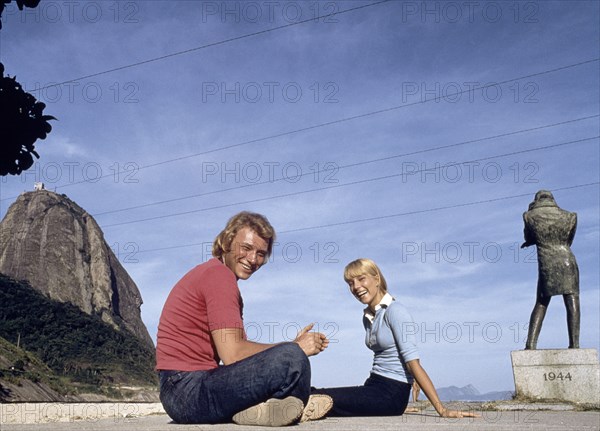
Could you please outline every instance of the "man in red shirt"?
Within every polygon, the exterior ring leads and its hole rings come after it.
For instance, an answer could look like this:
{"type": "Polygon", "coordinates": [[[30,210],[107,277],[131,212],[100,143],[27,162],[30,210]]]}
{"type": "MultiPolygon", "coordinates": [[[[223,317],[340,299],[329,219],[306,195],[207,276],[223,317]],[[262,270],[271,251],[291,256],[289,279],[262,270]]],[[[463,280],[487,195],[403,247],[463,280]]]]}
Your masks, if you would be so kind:
{"type": "Polygon", "coordinates": [[[310,332],[312,325],[305,327],[292,343],[266,344],[247,341],[243,325],[242,312],[243,304],[237,281],[247,279],[263,265],[272,251],[276,232],[265,217],[257,213],[241,212],[230,219],[225,228],[214,241],[212,253],[214,258],[193,268],[173,288],[166,301],[160,319],[157,338],[157,369],[160,373],[160,397],[165,410],[174,421],[180,423],[219,423],[233,421],[238,424],[272,426],[280,426],[323,417],[332,406],[330,397],[320,395],[310,396],[310,365],[308,357],[319,353],[325,349],[329,342],[323,333],[310,332]]]}

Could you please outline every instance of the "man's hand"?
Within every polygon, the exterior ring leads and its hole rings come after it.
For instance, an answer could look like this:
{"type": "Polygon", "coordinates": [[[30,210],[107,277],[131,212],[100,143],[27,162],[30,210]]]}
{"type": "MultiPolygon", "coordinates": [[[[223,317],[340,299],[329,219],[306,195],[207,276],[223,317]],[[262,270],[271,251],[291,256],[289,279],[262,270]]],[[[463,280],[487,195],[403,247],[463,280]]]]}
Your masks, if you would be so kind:
{"type": "Polygon", "coordinates": [[[323,351],[328,347],[329,341],[324,334],[316,332],[309,332],[313,327],[315,323],[311,323],[299,332],[294,342],[298,344],[307,356],[312,356],[317,354],[323,351]]]}

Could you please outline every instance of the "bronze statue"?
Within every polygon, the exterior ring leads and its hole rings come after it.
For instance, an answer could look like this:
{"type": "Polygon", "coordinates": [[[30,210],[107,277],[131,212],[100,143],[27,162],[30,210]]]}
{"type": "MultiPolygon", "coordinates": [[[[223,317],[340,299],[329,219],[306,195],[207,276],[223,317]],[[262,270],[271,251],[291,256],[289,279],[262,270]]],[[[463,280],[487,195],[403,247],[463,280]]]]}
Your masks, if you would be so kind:
{"type": "Polygon", "coordinates": [[[577,223],[577,213],[565,211],[557,206],[551,191],[541,190],[536,193],[534,200],[529,206],[528,211],[523,214],[525,241],[520,248],[537,245],[538,267],[538,279],[536,303],[532,312],[529,325],[528,336],[525,349],[536,349],[538,338],[544,317],[552,296],[562,294],[567,312],[567,322],[569,338],[569,348],[579,348],[580,315],[579,292],[579,270],[575,257],[570,248],[575,235],[577,223]]]}

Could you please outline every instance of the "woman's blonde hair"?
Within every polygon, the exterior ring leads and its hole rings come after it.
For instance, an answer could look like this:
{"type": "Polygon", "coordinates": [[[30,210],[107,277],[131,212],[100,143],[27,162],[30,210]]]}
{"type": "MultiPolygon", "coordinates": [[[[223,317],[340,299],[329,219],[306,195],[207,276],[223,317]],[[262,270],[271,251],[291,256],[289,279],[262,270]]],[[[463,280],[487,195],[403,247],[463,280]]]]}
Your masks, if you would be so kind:
{"type": "Polygon", "coordinates": [[[387,283],[379,267],[371,259],[365,258],[362,258],[355,260],[346,265],[344,272],[344,279],[348,284],[353,279],[361,276],[367,274],[378,278],[380,282],[380,287],[384,293],[387,293],[387,283]]]}
{"type": "Polygon", "coordinates": [[[271,254],[276,235],[274,229],[266,217],[260,214],[246,211],[243,211],[230,218],[226,226],[218,235],[215,239],[212,248],[212,255],[221,260],[222,256],[231,250],[231,245],[234,238],[241,228],[247,227],[251,229],[255,232],[268,243],[267,253],[267,257],[271,254]]]}

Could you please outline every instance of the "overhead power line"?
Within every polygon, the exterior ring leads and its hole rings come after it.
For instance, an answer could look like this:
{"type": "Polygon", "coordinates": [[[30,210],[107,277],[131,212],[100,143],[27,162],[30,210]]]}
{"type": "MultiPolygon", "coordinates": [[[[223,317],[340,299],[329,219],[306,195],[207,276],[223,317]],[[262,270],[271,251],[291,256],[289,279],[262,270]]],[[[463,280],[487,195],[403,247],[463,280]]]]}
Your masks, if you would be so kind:
{"type": "MultiPolygon", "coordinates": [[[[138,170],[150,168],[205,155],[221,151],[266,141],[307,131],[339,124],[394,111],[400,109],[422,104],[441,99],[439,97],[395,106],[326,122],[268,136],[228,145],[205,151],[175,158],[161,161],[146,165],[140,166],[138,170]]],[[[560,71],[600,61],[600,58],[596,58],[535,73],[505,80],[478,87],[470,88],[450,94],[447,94],[443,97],[450,98],[472,91],[482,90],[494,86],[507,84],[511,82],[543,75],[560,71]]],[[[129,171],[124,170],[103,175],[95,178],[95,182],[101,179],[129,173],[129,171]]],[[[53,187],[57,189],[85,183],[90,183],[86,180],[83,180],[53,187]]],[[[1,199],[0,201],[11,199],[15,199],[17,196],[1,199]]]]}
{"type": "MultiPolygon", "coordinates": [[[[422,104],[432,101],[441,99],[439,98],[432,98],[394,106],[352,116],[326,122],[268,136],[228,145],[205,151],[175,158],[154,163],[140,167],[139,170],[159,166],[166,164],[230,149],[257,143],[287,136],[294,134],[339,124],[394,111],[400,109],[422,104]]],[[[506,84],[511,82],[543,75],[568,69],[599,61],[600,57],[544,71],[509,79],[459,91],[455,93],[443,96],[450,99],[471,91],[476,91],[497,86],[506,84]]],[[[99,178],[114,176],[109,174],[99,178]]],[[[77,183],[65,185],[65,186],[77,184],[77,183]]]]}
{"type": "MultiPolygon", "coordinates": [[[[464,207],[484,204],[531,196],[538,190],[525,193],[483,200],[467,202],[456,204],[437,207],[391,214],[373,217],[349,220],[321,225],[316,225],[279,231],[278,235],[303,231],[333,227],[387,219],[439,211],[447,210],[464,207]]],[[[184,244],[136,251],[136,253],[145,253],[190,247],[195,246],[202,246],[206,243],[191,243],[189,244],[184,244]]],[[[580,188],[600,185],[600,182],[593,182],[591,183],[581,184],[570,186],[550,189],[550,191],[555,192],[580,188]]]]}
{"type": "MultiPolygon", "coordinates": [[[[340,169],[361,166],[368,164],[390,160],[403,157],[456,147],[475,143],[514,135],[522,133],[540,130],[585,120],[600,117],[600,115],[596,115],[588,116],[556,123],[524,129],[476,139],[451,144],[405,153],[392,155],[375,159],[338,166],[335,168],[340,169]]],[[[143,204],[92,214],[95,217],[103,215],[143,208],[162,204],[169,203],[216,194],[224,193],[224,192],[274,183],[287,179],[283,177],[271,180],[271,179],[254,183],[240,185],[223,189],[200,193],[143,204]]],[[[296,177],[300,178],[309,175],[315,175],[330,172],[325,169],[321,170],[301,173],[296,177]]]]}
{"type": "MultiPolygon", "coordinates": [[[[142,222],[151,221],[206,211],[234,206],[266,201],[276,199],[294,196],[321,191],[345,187],[404,176],[409,174],[404,172],[393,174],[373,178],[328,186],[296,192],[287,193],[263,198],[259,198],[246,201],[226,204],[187,211],[146,218],[111,224],[103,225],[103,228],[118,226],[142,222]]],[[[546,149],[590,141],[600,138],[599,135],[594,137],[586,138],[567,142],[518,151],[471,160],[447,164],[445,167],[456,166],[463,164],[470,164],[503,157],[546,149]]],[[[410,175],[437,169],[438,167],[411,171],[410,175]]]]}
{"type": "MultiPolygon", "coordinates": [[[[318,225],[281,231],[279,234],[289,233],[317,229],[351,224],[363,222],[379,220],[409,215],[419,214],[463,207],[495,202],[528,196],[532,196],[536,191],[532,192],[484,200],[469,202],[419,210],[405,212],[373,217],[321,225],[318,225]]],[[[592,186],[600,184],[600,182],[593,182],[591,183],[583,184],[560,188],[550,189],[554,192],[592,186]]]]}
{"type": "Polygon", "coordinates": [[[311,18],[275,27],[234,37],[211,43],[149,59],[118,67],[87,75],[32,90],[30,92],[40,91],[45,89],[99,76],[122,70],[131,68],[183,55],[209,48],[252,37],[303,24],[334,16],[356,11],[389,2],[390,0],[384,0],[372,3],[313,17],[311,18]]]}

